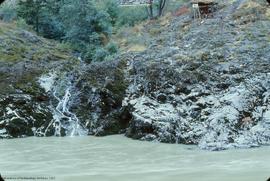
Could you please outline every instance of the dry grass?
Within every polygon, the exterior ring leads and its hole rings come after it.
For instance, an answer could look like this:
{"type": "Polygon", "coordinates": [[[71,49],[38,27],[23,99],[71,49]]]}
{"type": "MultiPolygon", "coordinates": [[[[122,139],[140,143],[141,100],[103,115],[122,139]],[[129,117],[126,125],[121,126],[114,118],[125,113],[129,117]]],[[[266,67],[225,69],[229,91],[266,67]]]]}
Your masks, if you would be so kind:
{"type": "Polygon", "coordinates": [[[5,23],[0,21],[0,38],[1,42],[0,47],[0,62],[15,62],[27,60],[36,61],[40,61],[45,59],[48,60],[66,60],[71,58],[68,49],[65,49],[58,46],[57,42],[47,40],[38,36],[34,33],[21,29],[16,26],[16,22],[12,23],[5,23]]]}
{"type": "Polygon", "coordinates": [[[145,51],[147,47],[142,45],[135,45],[137,44],[133,45],[128,48],[128,52],[140,52],[145,51]]]}

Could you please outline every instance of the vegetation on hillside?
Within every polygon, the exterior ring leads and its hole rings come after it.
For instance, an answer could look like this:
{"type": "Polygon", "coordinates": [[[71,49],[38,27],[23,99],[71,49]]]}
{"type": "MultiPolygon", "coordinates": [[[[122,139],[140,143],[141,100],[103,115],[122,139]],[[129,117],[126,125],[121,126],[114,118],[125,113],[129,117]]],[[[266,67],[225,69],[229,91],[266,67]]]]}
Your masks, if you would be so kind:
{"type": "Polygon", "coordinates": [[[169,3],[165,0],[151,1],[151,5],[147,8],[142,6],[120,7],[115,0],[104,0],[100,1],[94,0],[26,0],[22,1],[20,0],[9,5],[10,0],[0,6],[0,20],[7,22],[11,22],[15,21],[17,25],[36,31],[37,34],[46,38],[56,40],[63,44],[63,47],[70,47],[77,55],[82,57],[87,62],[110,60],[118,51],[118,43],[112,41],[112,35],[123,31],[128,27],[132,27],[147,19],[152,19],[156,17],[161,16],[166,8],[170,7],[175,1],[169,3]]]}
{"type": "Polygon", "coordinates": [[[20,1],[14,6],[2,5],[0,12],[0,19],[7,22],[17,21],[20,24],[24,26],[30,25],[37,33],[37,34],[47,38],[56,40],[71,48],[87,62],[108,60],[112,56],[117,53],[118,47],[116,43],[111,40],[111,34],[118,29],[125,26],[131,26],[148,18],[147,13],[144,8],[137,7],[133,7],[121,9],[114,0],[94,1],[96,0],[27,0],[25,1],[20,1]]]}

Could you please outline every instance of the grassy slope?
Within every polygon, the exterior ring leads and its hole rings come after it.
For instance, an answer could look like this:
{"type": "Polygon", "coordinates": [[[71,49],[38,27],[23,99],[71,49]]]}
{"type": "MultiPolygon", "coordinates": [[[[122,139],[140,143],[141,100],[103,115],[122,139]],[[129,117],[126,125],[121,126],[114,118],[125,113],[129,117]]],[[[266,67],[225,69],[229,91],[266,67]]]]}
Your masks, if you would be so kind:
{"type": "Polygon", "coordinates": [[[38,37],[33,33],[23,30],[19,28],[14,24],[7,24],[0,21],[0,62],[16,62],[20,61],[27,60],[37,61],[46,59],[46,58],[58,60],[62,59],[64,60],[69,57],[65,51],[57,46],[56,43],[51,42],[43,38],[38,37]]]}
{"type": "Polygon", "coordinates": [[[61,46],[55,42],[42,38],[38,36],[34,33],[24,30],[18,27],[14,23],[10,24],[0,22],[0,94],[8,94],[16,92],[21,91],[25,93],[34,93],[38,89],[37,82],[38,77],[43,73],[50,71],[54,68],[66,66],[67,64],[71,65],[76,61],[69,52],[72,52],[67,49],[61,48],[61,46]]]}

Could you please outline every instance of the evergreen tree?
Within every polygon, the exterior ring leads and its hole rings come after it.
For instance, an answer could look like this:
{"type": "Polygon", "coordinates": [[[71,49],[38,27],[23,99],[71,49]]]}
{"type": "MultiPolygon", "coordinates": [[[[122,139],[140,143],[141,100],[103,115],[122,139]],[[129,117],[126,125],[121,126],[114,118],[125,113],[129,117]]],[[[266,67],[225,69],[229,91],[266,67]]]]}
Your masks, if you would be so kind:
{"type": "Polygon", "coordinates": [[[69,42],[76,46],[75,48],[83,52],[85,56],[85,58],[91,61],[95,54],[97,49],[103,47],[101,35],[108,37],[111,33],[111,28],[110,17],[106,12],[97,10],[92,1],[86,0],[65,0],[64,4],[60,10],[60,15],[62,19],[65,31],[65,35],[64,39],[69,42]]]}
{"type": "Polygon", "coordinates": [[[41,12],[43,5],[44,7],[45,1],[46,0],[23,0],[25,1],[20,0],[18,3],[18,15],[24,18],[27,24],[28,23],[29,25],[33,25],[34,28],[37,33],[39,33],[40,23],[41,12]]]}

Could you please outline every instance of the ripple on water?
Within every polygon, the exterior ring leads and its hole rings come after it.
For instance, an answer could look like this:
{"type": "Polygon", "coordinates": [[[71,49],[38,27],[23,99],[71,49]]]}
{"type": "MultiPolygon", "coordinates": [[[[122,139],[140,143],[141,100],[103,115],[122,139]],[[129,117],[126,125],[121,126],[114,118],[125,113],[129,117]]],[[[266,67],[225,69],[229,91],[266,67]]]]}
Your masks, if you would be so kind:
{"type": "Polygon", "coordinates": [[[55,176],[56,180],[75,181],[87,180],[96,181],[141,181],[163,181],[168,180],[172,181],[187,180],[223,181],[228,180],[243,181],[266,180],[270,175],[270,156],[269,158],[270,147],[263,147],[255,149],[239,149],[216,152],[203,151],[194,146],[177,145],[135,141],[120,135],[99,138],[93,137],[88,137],[58,138],[54,137],[48,138],[32,138],[8,140],[0,140],[0,147],[1,158],[0,163],[0,169],[3,176],[55,176]]]}

